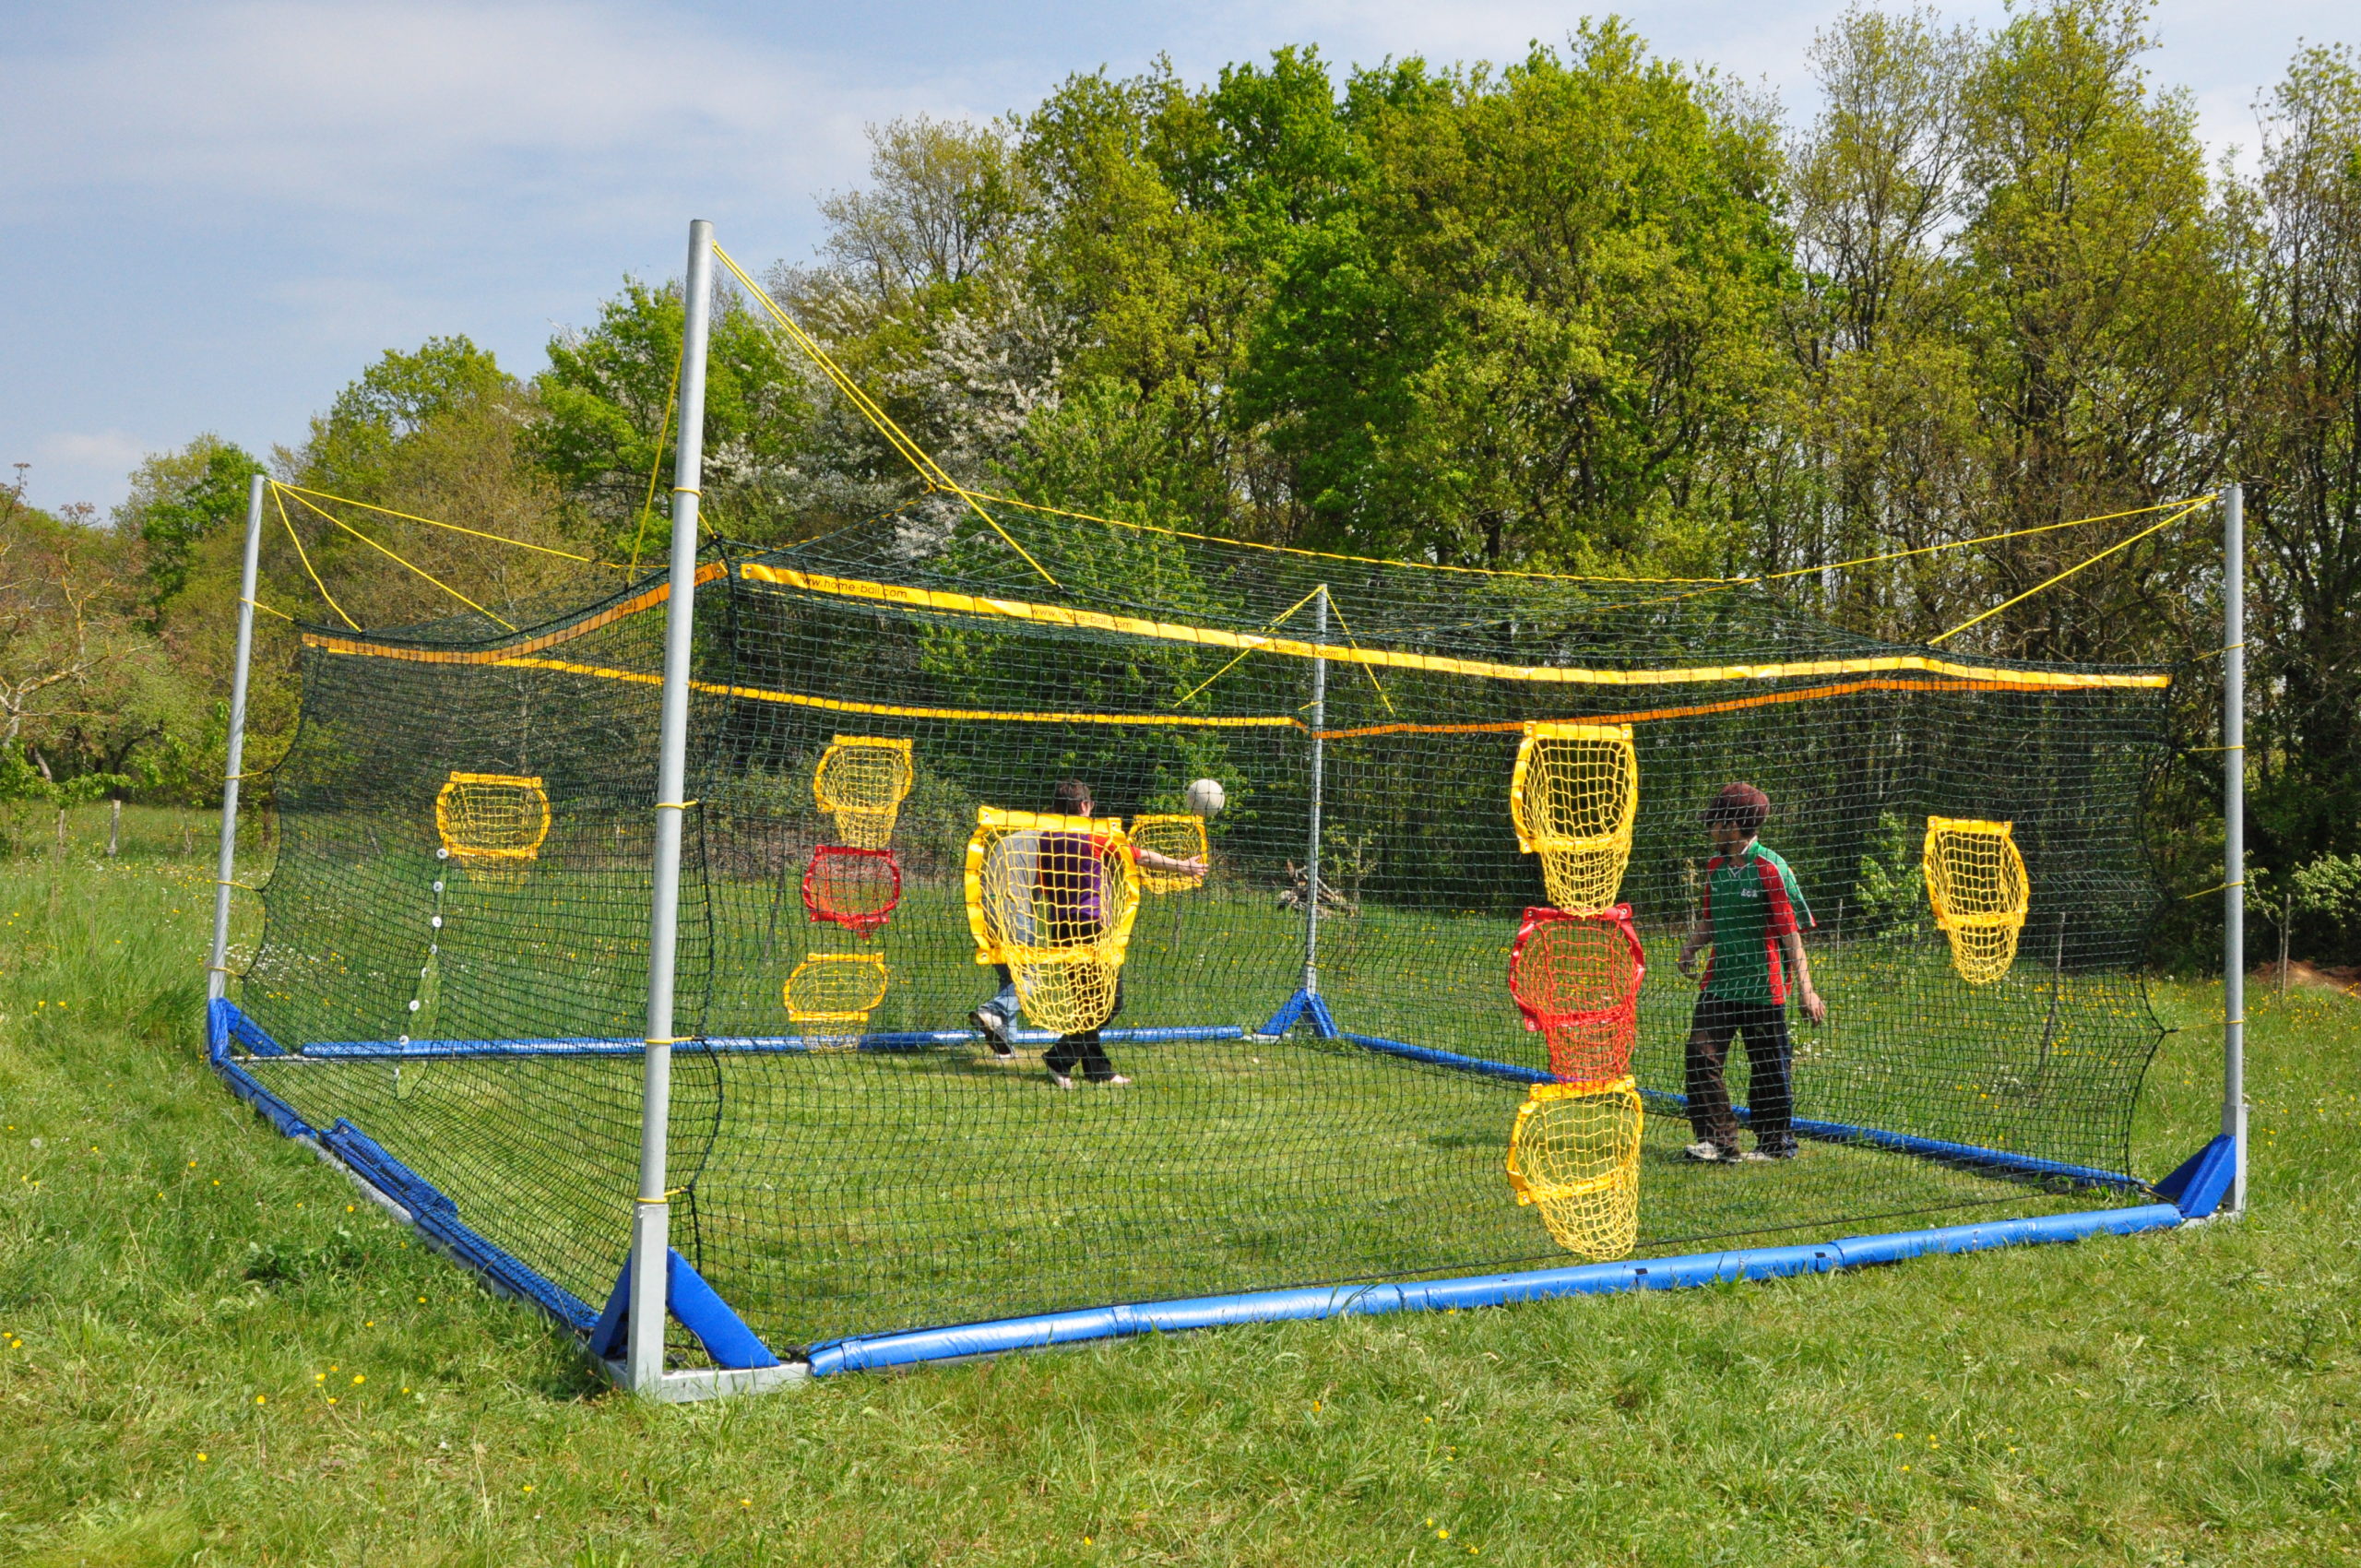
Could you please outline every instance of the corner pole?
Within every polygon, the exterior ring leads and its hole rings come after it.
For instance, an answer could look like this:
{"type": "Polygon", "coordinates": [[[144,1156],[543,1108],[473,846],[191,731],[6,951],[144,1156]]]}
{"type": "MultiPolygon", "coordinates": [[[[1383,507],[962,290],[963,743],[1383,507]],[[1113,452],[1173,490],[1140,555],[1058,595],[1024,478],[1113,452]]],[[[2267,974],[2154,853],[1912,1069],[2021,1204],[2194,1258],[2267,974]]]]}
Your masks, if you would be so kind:
{"type": "Polygon", "coordinates": [[[2224,690],[2222,729],[2225,756],[2224,803],[2225,821],[2224,1093],[2221,1134],[2233,1139],[2235,1170],[2225,1214],[2240,1216],[2246,1207],[2248,1170],[2247,1110],[2243,1090],[2245,856],[2244,852],[2244,650],[2243,488],[2233,481],[2224,494],[2224,690]]]}
{"type": "Polygon", "coordinates": [[[208,1004],[225,996],[231,885],[234,879],[237,822],[241,790],[243,731],[247,705],[259,547],[266,477],[259,472],[251,477],[242,568],[231,696],[230,708],[214,909],[213,936],[207,973],[208,1004]]]}
{"type": "Polygon", "coordinates": [[[712,228],[705,220],[691,224],[684,292],[684,332],[680,369],[672,526],[662,683],[649,944],[648,1008],[645,1051],[640,1174],[632,1238],[626,1380],[633,1392],[653,1396],[664,1379],[669,1275],[669,1197],[666,1186],[670,1051],[673,1042],[677,919],[685,784],[685,760],[698,546],[698,509],[707,342],[710,320],[712,228]]]}
{"type": "MultiPolygon", "coordinates": [[[[1302,989],[1315,998],[1319,992],[1317,968],[1324,748],[1326,659],[1321,655],[1312,661],[1312,697],[1310,705],[1311,735],[1309,825],[1306,873],[1306,914],[1302,989]]],[[[1328,634],[1329,591],[1323,584],[1315,592],[1315,642],[1324,647],[1328,634]]]]}

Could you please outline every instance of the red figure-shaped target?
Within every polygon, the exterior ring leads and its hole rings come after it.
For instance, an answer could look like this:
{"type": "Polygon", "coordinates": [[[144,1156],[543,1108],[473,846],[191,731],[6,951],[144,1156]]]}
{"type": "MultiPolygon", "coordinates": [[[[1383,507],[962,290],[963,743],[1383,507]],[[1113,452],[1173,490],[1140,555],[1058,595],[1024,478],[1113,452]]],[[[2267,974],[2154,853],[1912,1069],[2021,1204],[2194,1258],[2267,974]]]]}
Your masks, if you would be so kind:
{"type": "Polygon", "coordinates": [[[1510,965],[1510,989],[1528,1028],[1546,1035],[1553,1075],[1562,1082],[1585,1083],[1617,1078],[1626,1075],[1636,1033],[1636,1001],[1644,972],[1643,950],[1632,925],[1629,905],[1592,914],[1572,914],[1552,908],[1528,908],[1515,940],[1510,965]]]}
{"type": "Polygon", "coordinates": [[[901,877],[893,851],[825,844],[813,849],[801,881],[801,896],[812,922],[834,921],[866,938],[889,920],[900,897],[901,877]]]}

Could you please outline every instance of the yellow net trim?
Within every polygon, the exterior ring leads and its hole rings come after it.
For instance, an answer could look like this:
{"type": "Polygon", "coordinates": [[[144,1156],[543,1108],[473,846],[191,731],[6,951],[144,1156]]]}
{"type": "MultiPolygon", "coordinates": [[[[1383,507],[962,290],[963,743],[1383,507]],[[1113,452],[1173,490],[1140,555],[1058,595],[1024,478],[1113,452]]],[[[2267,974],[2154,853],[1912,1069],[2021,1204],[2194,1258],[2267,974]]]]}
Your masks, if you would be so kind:
{"type": "Polygon", "coordinates": [[[842,844],[878,850],[889,847],[900,803],[911,790],[915,775],[911,741],[838,735],[824,754],[813,774],[813,793],[820,809],[832,814],[842,844]]]}
{"type": "Polygon", "coordinates": [[[552,825],[550,803],[540,778],[453,771],[434,801],[436,826],[443,847],[452,858],[466,866],[514,866],[535,860],[552,825]]]}
{"type": "Polygon", "coordinates": [[[1632,1078],[1626,1076],[1598,1083],[1536,1085],[1519,1109],[1510,1142],[1506,1174],[1520,1205],[1536,1206],[1552,1239],[1568,1251],[1603,1262],[1627,1254],[1637,1240],[1639,1170],[1643,1112],[1632,1078]]]}
{"type": "Polygon", "coordinates": [[[870,1014],[882,1002],[888,986],[888,972],[881,956],[858,954],[818,954],[806,956],[789,975],[783,988],[783,999],[790,1018],[805,1036],[807,1045],[813,1050],[851,1050],[865,1029],[870,1014]]]}
{"type": "MultiPolygon", "coordinates": [[[[1133,819],[1129,837],[1133,849],[1150,850],[1173,860],[1205,861],[1209,853],[1204,818],[1197,814],[1143,814],[1133,819]]],[[[1148,892],[1167,894],[1202,887],[1204,875],[1191,876],[1156,870],[1139,864],[1136,873],[1148,892]]]]}
{"type": "Polygon", "coordinates": [[[1971,984],[1987,984],[2006,976],[2012,965],[2030,901],[2026,866],[2012,838],[2012,823],[1929,816],[1921,858],[1928,897],[1938,924],[1949,936],[1955,969],[1971,984]]]}
{"type": "Polygon", "coordinates": [[[1001,811],[979,807],[979,825],[967,846],[965,880],[967,909],[979,963],[1008,966],[1023,1012],[1036,1026],[1062,1035],[1097,1028],[1112,1015],[1117,983],[1139,908],[1139,874],[1121,820],[1001,811]],[[1094,885],[1098,907],[1094,920],[1087,915],[1094,885]]]}
{"type": "Polygon", "coordinates": [[[1522,851],[1539,854],[1551,903],[1572,913],[1593,913],[1614,906],[1630,855],[1638,802],[1638,771],[1631,726],[1548,721],[1527,724],[1514,761],[1510,793],[1511,814],[1522,851]]]}

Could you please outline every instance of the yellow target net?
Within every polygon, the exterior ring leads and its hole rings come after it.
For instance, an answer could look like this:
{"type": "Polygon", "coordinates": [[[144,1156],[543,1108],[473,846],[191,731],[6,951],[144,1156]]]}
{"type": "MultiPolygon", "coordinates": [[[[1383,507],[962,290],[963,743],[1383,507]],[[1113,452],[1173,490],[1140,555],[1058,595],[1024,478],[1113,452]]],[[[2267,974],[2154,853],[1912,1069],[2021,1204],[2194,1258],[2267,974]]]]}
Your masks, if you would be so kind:
{"type": "Polygon", "coordinates": [[[1536,1085],[1519,1110],[1511,1139],[1506,1173],[1520,1204],[1536,1206],[1553,1240],[1568,1251],[1602,1262],[1627,1254],[1637,1240],[1639,1170],[1643,1111],[1632,1079],[1627,1075],[1608,1082],[1536,1085]]]}
{"type": "Polygon", "coordinates": [[[889,977],[882,956],[868,954],[814,954],[799,963],[784,985],[784,1002],[789,1016],[811,1050],[852,1050],[866,1028],[869,1016],[885,995],[889,977]]]}
{"type": "Polygon", "coordinates": [[[1631,726],[1548,721],[1527,724],[1515,758],[1511,787],[1511,814],[1523,851],[1540,855],[1550,902],[1572,914],[1596,913],[1614,906],[1631,852],[1638,803],[1638,770],[1631,726]]]}
{"type": "MultiPolygon", "coordinates": [[[[1204,818],[1195,814],[1142,814],[1133,819],[1128,837],[1135,849],[1151,851],[1175,861],[1205,862],[1209,854],[1204,818]]],[[[1190,875],[1142,866],[1136,871],[1141,882],[1149,893],[1167,894],[1202,887],[1204,874],[1190,875]]]]}
{"type": "Polygon", "coordinates": [[[2029,902],[2029,882],[2023,861],[2012,838],[2012,823],[1929,816],[1922,855],[1925,885],[1937,922],[1949,937],[1955,969],[1971,984],[1984,984],[2004,978],[2013,964],[2029,902]]]}
{"type": "Polygon", "coordinates": [[[473,870],[521,871],[538,856],[552,826],[551,805],[540,778],[453,771],[438,792],[435,803],[436,828],[445,851],[452,860],[473,870]]]}
{"type": "Polygon", "coordinates": [[[910,741],[838,735],[823,754],[813,775],[813,792],[819,808],[832,815],[840,842],[849,847],[880,849],[889,847],[901,802],[908,794],[916,778],[910,741]]]}
{"type": "Polygon", "coordinates": [[[1138,910],[1140,878],[1121,819],[1094,819],[979,808],[979,825],[968,844],[966,860],[966,905],[979,963],[1008,965],[1024,1015],[1038,1027],[1062,1035],[1096,1028],[1112,1015],[1120,974],[1138,910]]]}

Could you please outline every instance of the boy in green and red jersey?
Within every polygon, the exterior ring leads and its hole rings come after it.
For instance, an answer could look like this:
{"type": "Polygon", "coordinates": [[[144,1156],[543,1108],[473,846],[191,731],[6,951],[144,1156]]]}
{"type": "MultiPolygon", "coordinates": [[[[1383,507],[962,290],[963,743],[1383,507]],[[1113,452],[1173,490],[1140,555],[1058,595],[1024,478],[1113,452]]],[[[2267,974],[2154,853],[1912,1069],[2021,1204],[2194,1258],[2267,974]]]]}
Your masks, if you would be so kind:
{"type": "Polygon", "coordinates": [[[1695,955],[1709,944],[1712,948],[1687,1045],[1687,1111],[1698,1141],[1685,1150],[1690,1158],[1709,1162],[1790,1158],[1797,1147],[1791,1126],[1790,1045],[1786,1009],[1790,972],[1806,1016],[1816,1025],[1825,1018],[1825,1004],[1813,988],[1798,924],[1815,923],[1785,859],[1755,841],[1770,802],[1751,784],[1725,784],[1703,816],[1717,852],[1708,864],[1704,900],[1676,962],[1682,975],[1692,977],[1695,955]],[[1757,1149],[1742,1153],[1724,1075],[1727,1048],[1742,1035],[1750,1069],[1750,1116],[1757,1149]]]}

